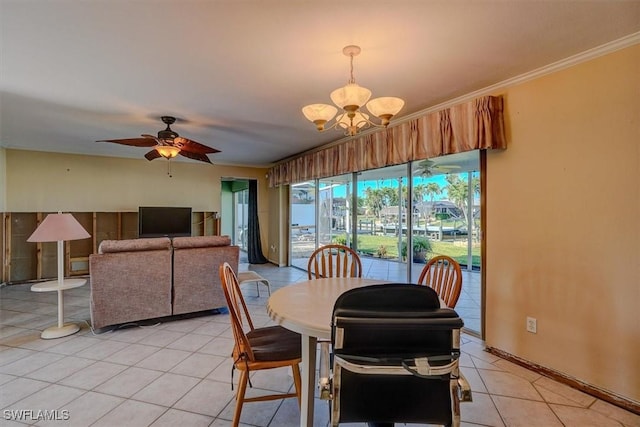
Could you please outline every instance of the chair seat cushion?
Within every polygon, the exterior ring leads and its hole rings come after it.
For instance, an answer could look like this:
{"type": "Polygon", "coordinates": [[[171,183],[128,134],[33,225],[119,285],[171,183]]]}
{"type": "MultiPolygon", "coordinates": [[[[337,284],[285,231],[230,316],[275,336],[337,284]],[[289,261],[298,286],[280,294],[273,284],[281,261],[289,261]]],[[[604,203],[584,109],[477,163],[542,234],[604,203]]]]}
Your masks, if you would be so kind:
{"type": "Polygon", "coordinates": [[[285,360],[301,358],[301,338],[300,334],[289,330],[281,326],[273,326],[254,329],[246,334],[249,341],[255,357],[256,361],[270,361],[285,360]]]}

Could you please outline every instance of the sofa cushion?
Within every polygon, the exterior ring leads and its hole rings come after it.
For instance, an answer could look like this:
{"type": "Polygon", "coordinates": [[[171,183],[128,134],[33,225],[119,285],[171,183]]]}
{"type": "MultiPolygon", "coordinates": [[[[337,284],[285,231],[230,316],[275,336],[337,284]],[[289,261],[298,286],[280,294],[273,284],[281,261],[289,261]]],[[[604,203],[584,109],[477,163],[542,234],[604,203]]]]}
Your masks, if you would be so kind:
{"type": "Polygon", "coordinates": [[[230,237],[225,235],[226,236],[203,236],[181,237],[177,237],[173,238],[173,245],[174,249],[187,248],[199,248],[208,247],[227,246],[231,245],[231,241],[230,237]]]}
{"type": "Polygon", "coordinates": [[[171,240],[166,237],[161,237],[157,238],[145,238],[121,240],[104,240],[100,243],[98,251],[99,254],[123,252],[131,252],[155,250],[170,249],[171,245],[171,240]]]}

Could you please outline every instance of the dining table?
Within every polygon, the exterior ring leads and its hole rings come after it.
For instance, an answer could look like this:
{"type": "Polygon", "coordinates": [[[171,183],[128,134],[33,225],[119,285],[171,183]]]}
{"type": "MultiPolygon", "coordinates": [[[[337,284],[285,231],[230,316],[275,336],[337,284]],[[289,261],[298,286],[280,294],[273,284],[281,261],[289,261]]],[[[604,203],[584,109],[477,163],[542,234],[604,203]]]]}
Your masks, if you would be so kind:
{"type": "Polygon", "coordinates": [[[316,375],[316,349],[318,339],[329,340],[331,336],[331,319],[334,305],[338,297],[346,291],[359,287],[390,282],[385,280],[343,277],[306,280],[292,284],[276,290],[268,299],[267,310],[270,318],[280,325],[290,330],[300,333],[302,338],[302,352],[301,363],[302,377],[300,426],[307,427],[312,427],[314,418],[314,403],[316,375]]]}

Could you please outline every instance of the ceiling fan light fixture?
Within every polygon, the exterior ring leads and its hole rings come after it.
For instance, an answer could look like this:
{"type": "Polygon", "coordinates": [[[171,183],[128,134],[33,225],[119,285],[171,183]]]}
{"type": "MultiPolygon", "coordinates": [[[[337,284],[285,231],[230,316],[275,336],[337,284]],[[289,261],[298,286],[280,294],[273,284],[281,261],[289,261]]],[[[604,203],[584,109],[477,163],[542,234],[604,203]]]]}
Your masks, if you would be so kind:
{"type": "Polygon", "coordinates": [[[170,159],[175,157],[180,153],[180,149],[178,147],[167,145],[161,145],[163,146],[159,146],[155,147],[156,151],[163,157],[167,159],[170,159]]]}
{"type": "Polygon", "coordinates": [[[313,104],[303,107],[302,111],[306,118],[315,124],[318,131],[322,131],[334,128],[344,129],[346,136],[353,136],[360,130],[370,126],[379,127],[387,127],[392,117],[396,115],[404,107],[404,101],[396,97],[382,97],[369,100],[372,94],[370,90],[357,84],[353,75],[353,58],[361,52],[360,47],[353,45],[343,47],[343,54],[350,57],[350,79],[346,85],[331,92],[330,97],[333,103],[343,110],[343,113],[338,115],[335,122],[325,129],[325,125],[337,114],[337,109],[331,105],[323,104],[313,104]],[[365,106],[370,113],[380,119],[380,123],[375,123],[369,120],[369,115],[360,111],[365,106]]]}

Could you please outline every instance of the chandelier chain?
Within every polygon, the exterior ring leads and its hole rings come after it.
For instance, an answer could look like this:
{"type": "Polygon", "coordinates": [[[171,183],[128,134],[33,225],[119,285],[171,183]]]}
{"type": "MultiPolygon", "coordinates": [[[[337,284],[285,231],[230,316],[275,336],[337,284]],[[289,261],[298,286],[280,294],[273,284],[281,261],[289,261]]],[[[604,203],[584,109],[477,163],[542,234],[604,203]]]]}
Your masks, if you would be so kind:
{"type": "Polygon", "coordinates": [[[353,72],[354,69],[353,64],[354,58],[354,54],[352,53],[350,53],[350,79],[348,83],[351,84],[355,83],[355,80],[353,72]]]}

